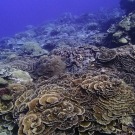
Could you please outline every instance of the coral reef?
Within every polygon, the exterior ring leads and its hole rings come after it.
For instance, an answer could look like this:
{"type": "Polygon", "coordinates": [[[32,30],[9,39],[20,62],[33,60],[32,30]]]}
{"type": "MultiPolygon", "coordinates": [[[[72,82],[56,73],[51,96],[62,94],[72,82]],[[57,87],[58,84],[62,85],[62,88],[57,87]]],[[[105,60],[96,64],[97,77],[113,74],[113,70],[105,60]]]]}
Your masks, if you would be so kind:
{"type": "Polygon", "coordinates": [[[106,38],[106,39],[108,43],[107,47],[108,46],[109,47],[113,47],[113,48],[117,46],[125,45],[129,44],[130,45],[135,44],[134,36],[135,36],[134,32],[135,28],[135,23],[134,25],[135,17],[135,12],[130,13],[128,16],[124,16],[122,20],[118,23],[115,23],[117,24],[111,26],[108,30],[108,34],[109,34],[106,38]]]}
{"type": "MultiPolygon", "coordinates": [[[[9,70],[11,70],[11,68],[13,68],[18,69],[29,72],[29,73],[33,72],[36,68],[37,59],[32,57],[27,56],[23,57],[25,56],[19,56],[15,58],[6,63],[5,62],[3,66],[2,67],[2,69],[3,73],[6,67],[7,70],[7,66],[9,70]],[[11,67],[10,69],[9,67],[11,67]]],[[[11,71],[8,72],[11,74],[11,71]]],[[[7,72],[6,70],[5,72],[7,72]]]]}
{"type": "Polygon", "coordinates": [[[67,66],[68,71],[71,72],[76,72],[83,67],[89,64],[90,64],[95,61],[95,57],[96,53],[100,50],[97,47],[93,46],[82,46],[78,47],[66,47],[59,49],[55,49],[50,53],[56,55],[63,57],[62,58],[65,62],[67,66]]]}
{"type": "MultiPolygon", "coordinates": [[[[79,16],[73,16],[69,13],[65,13],[58,19],[54,21],[40,25],[37,27],[29,26],[26,31],[18,33],[13,38],[4,38],[0,40],[0,134],[21,135],[104,135],[110,134],[125,135],[135,134],[135,95],[134,91],[135,85],[135,42],[134,37],[135,23],[135,15],[134,11],[120,20],[123,13],[120,9],[107,9],[101,8],[99,13],[92,14],[86,13],[79,16]],[[105,32],[108,28],[108,33],[105,32]],[[113,26],[109,28],[110,24],[113,26]]],[[[129,12],[126,3],[134,3],[134,0],[120,0],[121,8],[129,12]]]]}
{"type": "MultiPolygon", "coordinates": [[[[115,23],[113,22],[119,21],[121,17],[124,13],[123,12],[120,8],[109,9],[101,8],[100,10],[92,14],[93,13],[84,13],[78,16],[74,16],[69,13],[65,13],[60,16],[57,20],[53,21],[49,21],[48,23],[44,23],[40,25],[37,27],[33,27],[25,31],[15,34],[15,36],[11,38],[4,38],[0,40],[0,48],[14,50],[17,54],[30,55],[34,55],[39,56],[43,54],[41,53],[40,55],[39,51],[44,49],[50,51],[54,49],[62,46],[66,46],[70,47],[84,45],[84,44],[93,45],[100,45],[102,44],[102,40],[106,37],[106,31],[110,26],[110,25],[115,23]],[[22,48],[26,43],[38,44],[41,48],[37,47],[39,48],[37,54],[30,54],[35,50],[31,50],[34,48],[27,47],[26,49],[22,49],[22,48]]],[[[32,46],[34,45],[29,45],[32,46]]]]}
{"type": "MultiPolygon", "coordinates": [[[[31,73],[31,70],[28,71],[34,76],[34,83],[30,82],[24,83],[21,82],[15,83],[8,81],[13,76],[13,72],[16,71],[24,73],[22,70],[9,68],[11,76],[7,78],[1,77],[9,82],[0,89],[0,113],[3,118],[6,115],[11,115],[11,121],[9,122],[3,119],[3,123],[9,124],[6,128],[7,132],[13,132],[15,127],[18,126],[18,135],[27,135],[31,134],[35,135],[37,134],[54,135],[63,134],[67,135],[72,134],[72,135],[79,134],[121,134],[119,135],[126,134],[135,133],[134,117],[135,111],[134,107],[135,103],[134,90],[135,85],[134,66],[135,64],[134,45],[127,45],[112,49],[104,47],[89,46],[71,47],[66,47],[55,49],[48,55],[44,55],[38,59],[31,59],[34,63],[34,67],[31,73]]],[[[5,66],[20,60],[16,58],[14,59],[4,65],[5,66]]],[[[25,63],[29,62],[31,58],[27,57],[25,63]]],[[[21,56],[20,62],[24,60],[21,56]]],[[[27,68],[23,68],[26,72],[27,68]]],[[[22,68],[20,65],[18,68],[22,68]]]]}
{"type": "MultiPolygon", "coordinates": [[[[84,134],[88,134],[96,132],[105,133],[109,134],[114,133],[127,132],[128,128],[128,123],[130,123],[134,126],[132,121],[134,113],[134,105],[135,101],[133,88],[127,85],[122,81],[114,78],[110,78],[105,75],[101,75],[93,77],[88,75],[86,75],[76,79],[72,80],[71,83],[67,84],[71,87],[64,87],[54,86],[51,84],[54,87],[47,87],[50,89],[46,90],[47,85],[44,85],[44,90],[41,89],[38,93],[36,97],[32,100],[28,102],[28,111],[22,119],[20,120],[18,134],[60,134],[78,134],[76,133],[84,134]],[[124,128],[120,128],[121,123],[124,128]],[[125,122],[127,118],[127,124],[125,122]]],[[[24,103],[29,100],[21,101],[20,101],[24,103]]]]}

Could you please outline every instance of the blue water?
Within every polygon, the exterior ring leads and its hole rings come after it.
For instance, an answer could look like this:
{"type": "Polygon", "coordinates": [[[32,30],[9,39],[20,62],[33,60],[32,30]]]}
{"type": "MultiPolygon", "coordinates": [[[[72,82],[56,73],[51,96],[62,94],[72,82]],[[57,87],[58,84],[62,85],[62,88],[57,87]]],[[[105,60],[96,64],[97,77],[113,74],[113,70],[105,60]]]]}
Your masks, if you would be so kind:
{"type": "Polygon", "coordinates": [[[98,11],[100,7],[109,8],[117,7],[119,6],[119,2],[120,0],[76,0],[1,0],[0,3],[0,38],[5,37],[12,36],[16,33],[25,30],[25,26],[29,25],[33,25],[36,26],[42,23],[47,20],[51,20],[56,19],[62,14],[66,12],[70,12],[73,15],[77,15],[88,12],[91,13],[98,11]]]}

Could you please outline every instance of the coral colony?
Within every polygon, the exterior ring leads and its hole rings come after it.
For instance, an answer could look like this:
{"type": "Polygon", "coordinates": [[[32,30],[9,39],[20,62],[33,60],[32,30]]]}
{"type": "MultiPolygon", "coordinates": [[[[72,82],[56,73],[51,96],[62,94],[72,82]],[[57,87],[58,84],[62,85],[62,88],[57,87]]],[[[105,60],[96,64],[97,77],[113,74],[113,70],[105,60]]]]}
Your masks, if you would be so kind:
{"type": "Polygon", "coordinates": [[[129,9],[129,5],[135,5],[135,0],[120,0],[121,8],[112,10],[113,11],[102,10],[102,12],[93,14],[83,14],[77,17],[73,17],[70,13],[65,13],[57,20],[48,24],[43,24],[37,27],[31,27],[25,31],[17,34],[11,38],[4,38],[0,40],[0,46],[1,50],[0,57],[0,135],[109,135],[134,135],[135,133],[135,79],[135,11],[135,6],[129,9]],[[121,9],[122,9],[127,11],[124,13],[121,9]]]}

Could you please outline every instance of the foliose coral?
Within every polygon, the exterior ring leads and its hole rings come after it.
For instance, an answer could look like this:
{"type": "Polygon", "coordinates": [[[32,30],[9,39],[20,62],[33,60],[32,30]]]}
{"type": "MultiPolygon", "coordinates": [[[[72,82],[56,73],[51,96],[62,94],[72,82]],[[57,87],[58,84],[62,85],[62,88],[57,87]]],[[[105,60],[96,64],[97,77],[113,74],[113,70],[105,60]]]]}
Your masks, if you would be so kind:
{"type": "Polygon", "coordinates": [[[70,134],[88,134],[96,132],[111,134],[112,133],[128,132],[129,122],[134,126],[132,121],[135,112],[134,107],[135,101],[133,88],[127,85],[123,81],[112,78],[105,75],[101,75],[93,77],[88,75],[84,75],[84,76],[77,78],[71,81],[69,85],[70,87],[64,86],[66,87],[53,86],[53,80],[51,86],[53,87],[48,87],[45,83],[44,90],[38,91],[37,96],[33,98],[34,99],[30,101],[25,105],[29,108],[26,114],[22,118],[19,123],[19,129],[18,134],[22,135],[25,134],[52,134],[57,135],[62,133],[67,135],[70,134]],[[124,128],[120,127],[121,123],[124,128]],[[127,123],[124,122],[127,121],[127,123]]]}

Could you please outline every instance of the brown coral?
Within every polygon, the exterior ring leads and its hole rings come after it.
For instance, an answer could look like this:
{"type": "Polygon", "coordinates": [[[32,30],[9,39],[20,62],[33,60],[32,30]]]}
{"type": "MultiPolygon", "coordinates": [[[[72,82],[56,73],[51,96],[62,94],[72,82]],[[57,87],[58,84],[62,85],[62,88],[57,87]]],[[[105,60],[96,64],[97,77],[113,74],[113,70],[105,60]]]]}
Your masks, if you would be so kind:
{"type": "Polygon", "coordinates": [[[61,57],[57,56],[53,56],[49,57],[44,57],[44,63],[41,57],[41,62],[40,59],[37,67],[38,69],[37,70],[37,74],[41,76],[41,75],[45,75],[50,77],[51,76],[60,74],[64,72],[65,70],[65,65],[66,67],[65,63],[61,60],[61,57]]]}
{"type": "Polygon", "coordinates": [[[32,97],[36,95],[33,95],[37,93],[35,93],[33,94],[33,90],[28,90],[25,92],[21,95],[19,95],[21,96],[17,98],[14,104],[13,114],[14,118],[18,118],[20,114],[26,112],[28,109],[28,104],[30,101],[31,100],[34,98],[32,97]]]}
{"type": "MultiPolygon", "coordinates": [[[[125,125],[126,119],[130,124],[133,119],[132,114],[133,116],[135,112],[134,105],[135,104],[133,88],[126,85],[123,81],[108,77],[107,75],[100,75],[93,77],[88,75],[84,75],[78,78],[72,76],[73,79],[72,82],[67,84],[68,86],[64,88],[59,86],[53,85],[53,79],[50,85],[44,83],[44,90],[39,91],[36,97],[32,100],[27,103],[29,109],[25,115],[20,122],[20,126],[18,134],[37,134],[37,133],[45,135],[48,134],[70,134],[68,133],[75,134],[88,134],[93,133],[97,131],[101,133],[106,133],[110,134],[113,133],[117,133],[121,131],[125,132],[125,130],[129,125],[125,125]],[[25,120],[30,117],[29,126],[24,127],[26,126],[25,120]],[[120,125],[121,125],[125,128],[123,130],[120,125]],[[131,119],[127,118],[131,117],[131,119]],[[40,128],[40,132],[38,132],[40,128]]],[[[27,97],[30,97],[29,93],[27,97]]],[[[24,102],[21,98],[19,99],[24,102]]]]}
{"type": "MultiPolygon", "coordinates": [[[[44,124],[45,127],[46,127],[45,125],[55,125],[55,123],[59,123],[59,125],[57,125],[57,128],[61,130],[65,130],[69,128],[71,128],[78,123],[78,117],[84,113],[84,111],[83,107],[78,106],[75,102],[71,101],[67,98],[55,88],[51,91],[50,92],[48,91],[44,92],[47,93],[42,95],[42,96],[39,95],[40,98],[33,99],[30,103],[28,103],[29,110],[30,114],[33,114],[33,112],[35,117],[35,112],[38,116],[38,118],[40,118],[44,124]],[[57,94],[56,92],[57,90],[57,94]]],[[[32,126],[28,127],[30,130],[29,132],[33,132],[33,129],[31,129],[30,128],[32,126]]],[[[23,133],[25,133],[25,129],[23,127],[23,133]]],[[[25,118],[23,118],[23,122],[24,121],[25,118]]],[[[19,131],[20,133],[21,129],[21,127],[19,131]]],[[[48,132],[51,133],[51,132],[52,131],[48,132]]],[[[29,112],[28,115],[29,117],[29,112]]],[[[23,123],[21,124],[24,125],[23,123]]],[[[44,133],[45,135],[45,130],[44,133]]],[[[27,118],[27,115],[26,116],[27,118]]]]}
{"type": "Polygon", "coordinates": [[[19,84],[9,84],[8,87],[7,87],[10,92],[11,96],[12,94],[13,100],[13,101],[17,101],[16,100],[18,97],[19,96],[24,92],[27,90],[26,86],[19,84]]]}
{"type": "Polygon", "coordinates": [[[13,108],[13,102],[11,101],[7,101],[9,102],[1,101],[0,99],[0,114],[5,114],[11,112],[11,111],[13,108]]]}
{"type": "MultiPolygon", "coordinates": [[[[23,133],[21,133],[22,134],[35,134],[39,135],[44,132],[45,128],[45,127],[42,123],[40,118],[37,118],[39,117],[35,114],[30,114],[24,117],[22,122],[23,128],[23,133]]],[[[18,135],[19,135],[21,134],[19,133],[18,135]]],[[[20,133],[20,129],[19,131],[20,133]]]]}
{"type": "Polygon", "coordinates": [[[94,115],[94,116],[97,120],[97,122],[103,125],[109,124],[112,120],[115,120],[122,116],[126,116],[131,113],[131,114],[135,111],[133,111],[131,106],[132,106],[133,103],[134,105],[134,98],[133,89],[129,87],[125,86],[125,83],[121,83],[121,88],[125,88],[124,89],[120,89],[118,93],[118,94],[113,97],[109,98],[109,100],[104,98],[100,97],[98,101],[98,105],[93,108],[95,112],[94,115]]]}

